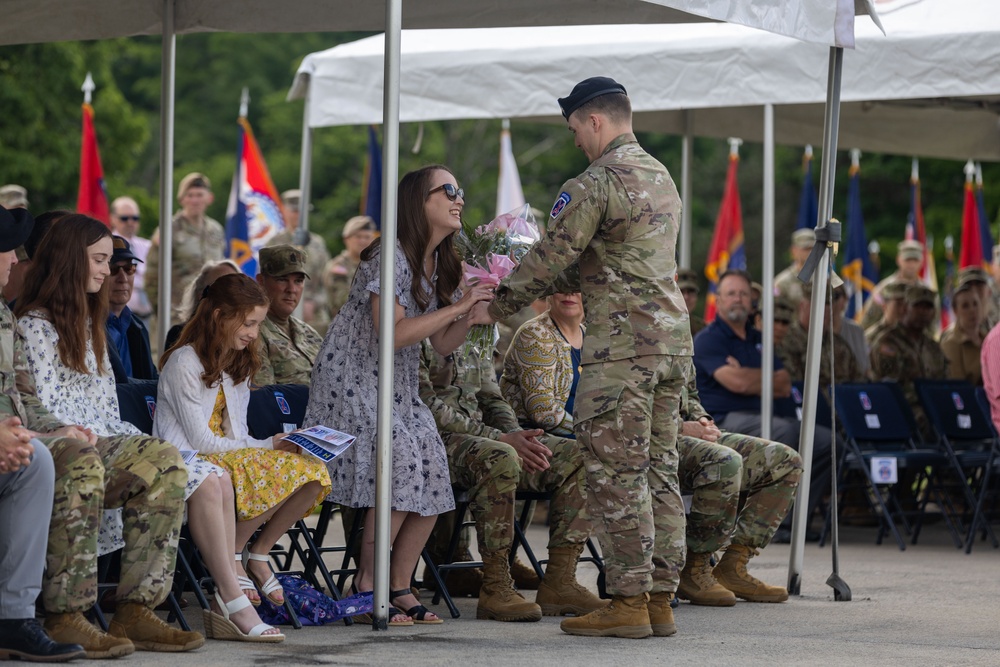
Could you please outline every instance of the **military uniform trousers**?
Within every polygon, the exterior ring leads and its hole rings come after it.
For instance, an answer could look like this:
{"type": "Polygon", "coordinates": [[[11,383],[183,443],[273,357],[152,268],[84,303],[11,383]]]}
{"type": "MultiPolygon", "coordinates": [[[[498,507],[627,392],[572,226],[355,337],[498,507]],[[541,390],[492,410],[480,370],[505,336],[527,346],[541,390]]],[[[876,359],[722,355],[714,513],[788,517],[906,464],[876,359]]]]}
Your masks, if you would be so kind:
{"type": "Polygon", "coordinates": [[[729,542],[759,549],[767,545],[791,506],[802,471],[801,459],[795,450],[783,444],[740,434],[723,433],[715,443],[684,435],[678,436],[681,492],[692,494],[691,510],[687,518],[687,547],[694,553],[711,553],[719,550],[729,542]],[[737,510],[741,494],[745,499],[737,518],[737,510]]]}
{"type": "Polygon", "coordinates": [[[49,522],[51,514],[54,482],[54,469],[51,455],[41,442],[33,439],[34,452],[29,465],[17,471],[0,474],[0,620],[35,618],[35,601],[41,589],[49,522]]]}
{"type": "Polygon", "coordinates": [[[612,595],[631,596],[647,592],[675,592],[685,557],[685,514],[678,481],[678,458],[677,445],[679,400],[685,383],[684,370],[690,359],[666,355],[651,355],[583,366],[575,403],[575,432],[583,450],[589,505],[605,561],[607,588],[612,595]]]}
{"type": "Polygon", "coordinates": [[[547,470],[530,473],[524,472],[515,449],[504,442],[470,435],[445,433],[443,439],[446,447],[452,483],[468,490],[471,511],[475,520],[480,554],[485,557],[511,547],[514,538],[515,494],[517,490],[553,492],[549,512],[549,547],[562,547],[585,543],[592,531],[592,524],[587,508],[583,462],[579,445],[574,440],[544,435],[538,439],[554,452],[547,470]]]}
{"type": "Polygon", "coordinates": [[[46,573],[43,583],[43,600],[47,613],[86,611],[97,599],[97,545],[101,511],[122,508],[124,548],[121,559],[121,574],[117,591],[118,599],[154,607],[165,599],[172,583],[178,539],[183,517],[187,470],[178,450],[167,442],[148,436],[118,436],[99,439],[95,448],[82,441],[66,438],[42,438],[55,462],[55,489],[47,552],[46,573]]]}

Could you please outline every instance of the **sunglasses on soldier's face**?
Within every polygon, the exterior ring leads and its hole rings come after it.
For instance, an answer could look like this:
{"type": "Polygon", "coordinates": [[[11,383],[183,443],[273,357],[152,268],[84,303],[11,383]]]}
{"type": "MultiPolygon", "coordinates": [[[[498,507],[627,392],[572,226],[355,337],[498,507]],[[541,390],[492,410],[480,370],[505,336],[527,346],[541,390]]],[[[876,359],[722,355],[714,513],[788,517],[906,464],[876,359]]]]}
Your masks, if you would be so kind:
{"type": "Polygon", "coordinates": [[[464,198],[464,190],[449,183],[447,183],[432,189],[427,192],[428,199],[435,192],[443,190],[448,199],[453,202],[459,197],[464,198]]]}

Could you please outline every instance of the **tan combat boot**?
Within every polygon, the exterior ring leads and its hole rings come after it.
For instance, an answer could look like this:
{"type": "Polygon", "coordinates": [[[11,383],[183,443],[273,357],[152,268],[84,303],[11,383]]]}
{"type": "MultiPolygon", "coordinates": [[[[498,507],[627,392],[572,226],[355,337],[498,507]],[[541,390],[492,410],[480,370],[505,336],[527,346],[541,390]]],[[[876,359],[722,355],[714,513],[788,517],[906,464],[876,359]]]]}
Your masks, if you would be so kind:
{"type": "Polygon", "coordinates": [[[117,610],[109,626],[109,634],[118,637],[130,639],[137,649],[145,651],[174,652],[188,651],[201,647],[206,639],[199,633],[192,631],[182,631],[173,628],[160,619],[152,610],[140,603],[119,601],[117,610]]]}
{"type": "Polygon", "coordinates": [[[713,575],[710,561],[712,553],[695,553],[688,551],[685,567],[681,571],[679,585],[677,591],[677,598],[688,600],[694,605],[715,606],[735,606],[736,598],[733,592],[719,584],[713,575]]]}
{"type": "Polygon", "coordinates": [[[508,560],[509,550],[502,550],[484,558],[484,574],[477,607],[477,619],[516,622],[532,622],[541,620],[542,612],[538,605],[528,601],[517,592],[510,574],[510,569],[508,560]]]}
{"type": "Polygon", "coordinates": [[[549,548],[549,557],[544,579],[540,583],[535,600],[541,609],[544,616],[561,616],[569,614],[580,616],[605,606],[608,602],[601,599],[579,584],[576,577],[577,561],[583,549],[583,544],[569,547],[549,548]]]}
{"type": "Polygon", "coordinates": [[[665,593],[652,593],[647,604],[647,608],[653,635],[659,637],[667,637],[676,634],[676,627],[671,602],[673,598],[673,594],[664,592],[665,593]]]}
{"type": "Polygon", "coordinates": [[[752,576],[747,571],[747,562],[758,553],[756,549],[743,545],[731,544],[712,573],[719,583],[731,591],[738,597],[753,602],[770,602],[774,603],[786,601],[788,597],[787,590],[783,587],[768,585],[752,576]]]}
{"type": "Polygon", "coordinates": [[[92,659],[101,659],[121,657],[134,653],[135,647],[131,641],[106,634],[86,620],[82,613],[78,612],[49,614],[45,616],[44,626],[47,633],[53,641],[60,643],[79,644],[85,649],[87,658],[92,659]]]}
{"type": "Polygon", "coordinates": [[[562,621],[560,627],[566,634],[585,636],[634,638],[644,638],[653,635],[647,604],[650,594],[644,593],[634,596],[614,596],[608,605],[582,616],[569,618],[562,621]]]}
{"type": "Polygon", "coordinates": [[[515,560],[510,568],[512,577],[517,588],[523,590],[539,590],[540,580],[538,575],[534,568],[521,562],[519,558],[515,557],[515,560]]]}

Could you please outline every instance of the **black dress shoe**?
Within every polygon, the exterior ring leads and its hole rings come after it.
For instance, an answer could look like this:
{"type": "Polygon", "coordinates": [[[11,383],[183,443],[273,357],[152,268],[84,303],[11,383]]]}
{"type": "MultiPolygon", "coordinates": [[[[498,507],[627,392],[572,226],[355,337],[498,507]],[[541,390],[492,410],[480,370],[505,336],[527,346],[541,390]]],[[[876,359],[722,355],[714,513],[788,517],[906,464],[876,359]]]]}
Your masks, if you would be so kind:
{"type": "Polygon", "coordinates": [[[39,620],[31,619],[0,620],[0,660],[18,659],[31,662],[61,662],[86,658],[86,653],[82,645],[57,643],[48,636],[39,620]]]}

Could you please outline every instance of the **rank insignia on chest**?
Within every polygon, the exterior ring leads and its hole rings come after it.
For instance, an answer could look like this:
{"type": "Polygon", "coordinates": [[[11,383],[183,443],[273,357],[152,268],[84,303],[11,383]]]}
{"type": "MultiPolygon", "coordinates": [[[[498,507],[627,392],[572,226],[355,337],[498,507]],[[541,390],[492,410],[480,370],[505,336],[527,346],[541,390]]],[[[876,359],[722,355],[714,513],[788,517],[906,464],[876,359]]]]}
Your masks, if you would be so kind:
{"type": "Polygon", "coordinates": [[[551,218],[556,218],[561,212],[571,201],[571,197],[568,193],[564,191],[559,196],[555,202],[550,213],[551,218]]]}

